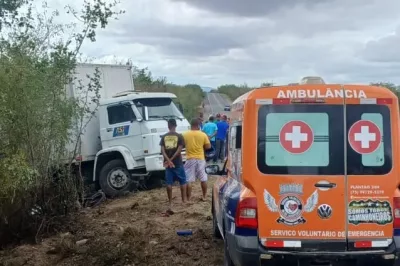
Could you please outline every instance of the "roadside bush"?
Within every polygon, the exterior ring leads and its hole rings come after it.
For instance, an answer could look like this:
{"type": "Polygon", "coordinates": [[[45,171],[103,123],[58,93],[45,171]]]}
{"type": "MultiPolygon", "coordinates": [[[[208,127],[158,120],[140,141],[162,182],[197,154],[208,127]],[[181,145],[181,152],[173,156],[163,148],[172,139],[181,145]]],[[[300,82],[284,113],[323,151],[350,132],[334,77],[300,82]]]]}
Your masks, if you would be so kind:
{"type": "Polygon", "coordinates": [[[43,234],[51,233],[55,230],[60,229],[66,221],[67,215],[77,209],[77,190],[80,186],[79,181],[75,176],[63,173],[61,178],[57,180],[51,175],[46,176],[42,175],[27,163],[27,159],[23,152],[7,156],[0,161],[0,185],[2,189],[0,191],[0,243],[4,245],[21,240],[37,241],[43,234]]]}
{"type": "Polygon", "coordinates": [[[194,118],[197,118],[199,114],[198,109],[204,99],[204,95],[203,91],[199,85],[195,84],[188,84],[184,86],[180,86],[172,84],[167,84],[166,91],[173,93],[178,97],[179,101],[182,105],[184,114],[189,121],[194,118]]]}
{"type": "MultiPolygon", "coordinates": [[[[0,189],[0,247],[22,239],[36,239],[59,228],[79,206],[84,196],[81,177],[73,172],[72,159],[77,152],[66,153],[66,147],[70,142],[77,143],[85,126],[79,125],[82,117],[92,116],[92,112],[81,101],[67,97],[66,86],[71,80],[81,46],[85,40],[95,41],[97,27],[105,28],[108,20],[121,12],[113,12],[116,2],[108,3],[101,0],[83,1],[82,12],[68,8],[69,12],[81,22],[83,30],[72,29],[71,41],[63,42],[65,30],[71,29],[71,25],[55,24],[54,19],[59,15],[58,11],[48,15],[46,4],[41,5],[45,12],[32,14],[32,10],[36,10],[33,1],[25,0],[13,5],[0,6],[0,25],[2,29],[0,36],[0,130],[0,189]],[[72,127],[77,127],[81,130],[75,135],[70,134],[72,127]]],[[[92,81],[86,88],[82,87],[82,91],[96,90],[100,89],[95,74],[92,81]]],[[[96,103],[96,99],[87,99],[96,103]]]]}
{"type": "Polygon", "coordinates": [[[37,177],[37,172],[27,164],[25,157],[22,152],[5,157],[0,160],[0,218],[0,236],[1,242],[8,242],[16,238],[23,237],[30,228],[30,224],[28,220],[30,208],[32,207],[31,203],[32,199],[31,191],[35,184],[35,180],[37,177]],[[28,225],[24,223],[28,221],[28,225]]]}
{"type": "Polygon", "coordinates": [[[253,88],[248,87],[247,85],[243,85],[239,86],[232,84],[225,84],[227,85],[222,85],[217,88],[218,92],[226,95],[233,101],[240,96],[252,90],[253,88]]]}

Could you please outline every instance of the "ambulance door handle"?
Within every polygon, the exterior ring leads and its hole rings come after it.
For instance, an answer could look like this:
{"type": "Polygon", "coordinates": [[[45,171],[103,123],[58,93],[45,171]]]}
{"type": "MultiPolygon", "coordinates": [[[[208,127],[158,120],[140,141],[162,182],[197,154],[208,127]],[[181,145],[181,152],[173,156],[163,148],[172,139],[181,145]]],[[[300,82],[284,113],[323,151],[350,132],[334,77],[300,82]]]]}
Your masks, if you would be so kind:
{"type": "Polygon", "coordinates": [[[336,184],[334,183],[316,183],[315,186],[317,188],[335,188],[336,186],[336,184]]]}

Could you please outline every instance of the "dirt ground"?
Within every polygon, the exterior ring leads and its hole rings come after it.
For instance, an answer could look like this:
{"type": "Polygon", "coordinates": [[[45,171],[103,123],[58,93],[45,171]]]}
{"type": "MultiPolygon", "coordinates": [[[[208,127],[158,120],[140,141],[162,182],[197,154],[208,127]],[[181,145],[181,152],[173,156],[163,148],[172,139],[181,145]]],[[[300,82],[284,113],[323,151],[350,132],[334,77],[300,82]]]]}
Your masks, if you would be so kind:
{"type": "Polygon", "coordinates": [[[199,182],[194,185],[192,202],[184,206],[181,202],[179,187],[173,188],[174,204],[173,209],[175,213],[169,216],[163,215],[168,207],[165,188],[141,192],[119,199],[109,201],[94,209],[84,209],[79,216],[77,225],[73,226],[70,230],[44,240],[39,245],[22,245],[13,249],[0,252],[0,265],[11,266],[33,265],[38,266],[57,265],[70,266],[89,265],[106,266],[171,265],[223,265],[223,242],[212,238],[211,201],[211,186],[214,180],[210,179],[207,203],[199,201],[201,193],[199,182]],[[176,230],[193,229],[193,236],[178,236],[176,230]]]}

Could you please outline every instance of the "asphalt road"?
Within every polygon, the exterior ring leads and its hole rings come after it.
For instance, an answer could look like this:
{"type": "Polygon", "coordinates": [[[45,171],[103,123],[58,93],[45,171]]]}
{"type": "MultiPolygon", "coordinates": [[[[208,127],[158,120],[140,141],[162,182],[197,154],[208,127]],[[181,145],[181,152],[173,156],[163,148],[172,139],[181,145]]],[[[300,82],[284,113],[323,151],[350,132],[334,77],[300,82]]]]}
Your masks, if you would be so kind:
{"type": "Polygon", "coordinates": [[[224,95],[217,93],[207,93],[206,102],[205,106],[207,115],[213,114],[214,115],[218,113],[222,114],[226,114],[229,118],[231,112],[227,111],[223,111],[225,106],[230,106],[232,102],[224,95]]]}

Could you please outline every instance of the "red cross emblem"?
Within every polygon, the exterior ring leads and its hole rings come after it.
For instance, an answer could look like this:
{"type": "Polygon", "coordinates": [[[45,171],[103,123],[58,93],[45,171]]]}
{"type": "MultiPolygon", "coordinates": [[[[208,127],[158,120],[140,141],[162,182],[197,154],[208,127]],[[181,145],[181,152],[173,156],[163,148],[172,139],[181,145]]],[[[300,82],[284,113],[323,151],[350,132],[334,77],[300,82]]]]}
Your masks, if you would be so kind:
{"type": "Polygon", "coordinates": [[[348,135],[348,140],[353,150],[360,154],[368,154],[373,152],[377,150],[381,143],[382,136],[381,131],[377,125],[371,121],[365,120],[359,120],[352,125],[349,130],[348,135]]]}
{"type": "Polygon", "coordinates": [[[311,146],[313,142],[314,137],[313,132],[310,126],[306,123],[302,121],[290,121],[283,126],[280,131],[279,140],[283,148],[289,152],[294,154],[298,154],[306,152],[311,146]]]}

